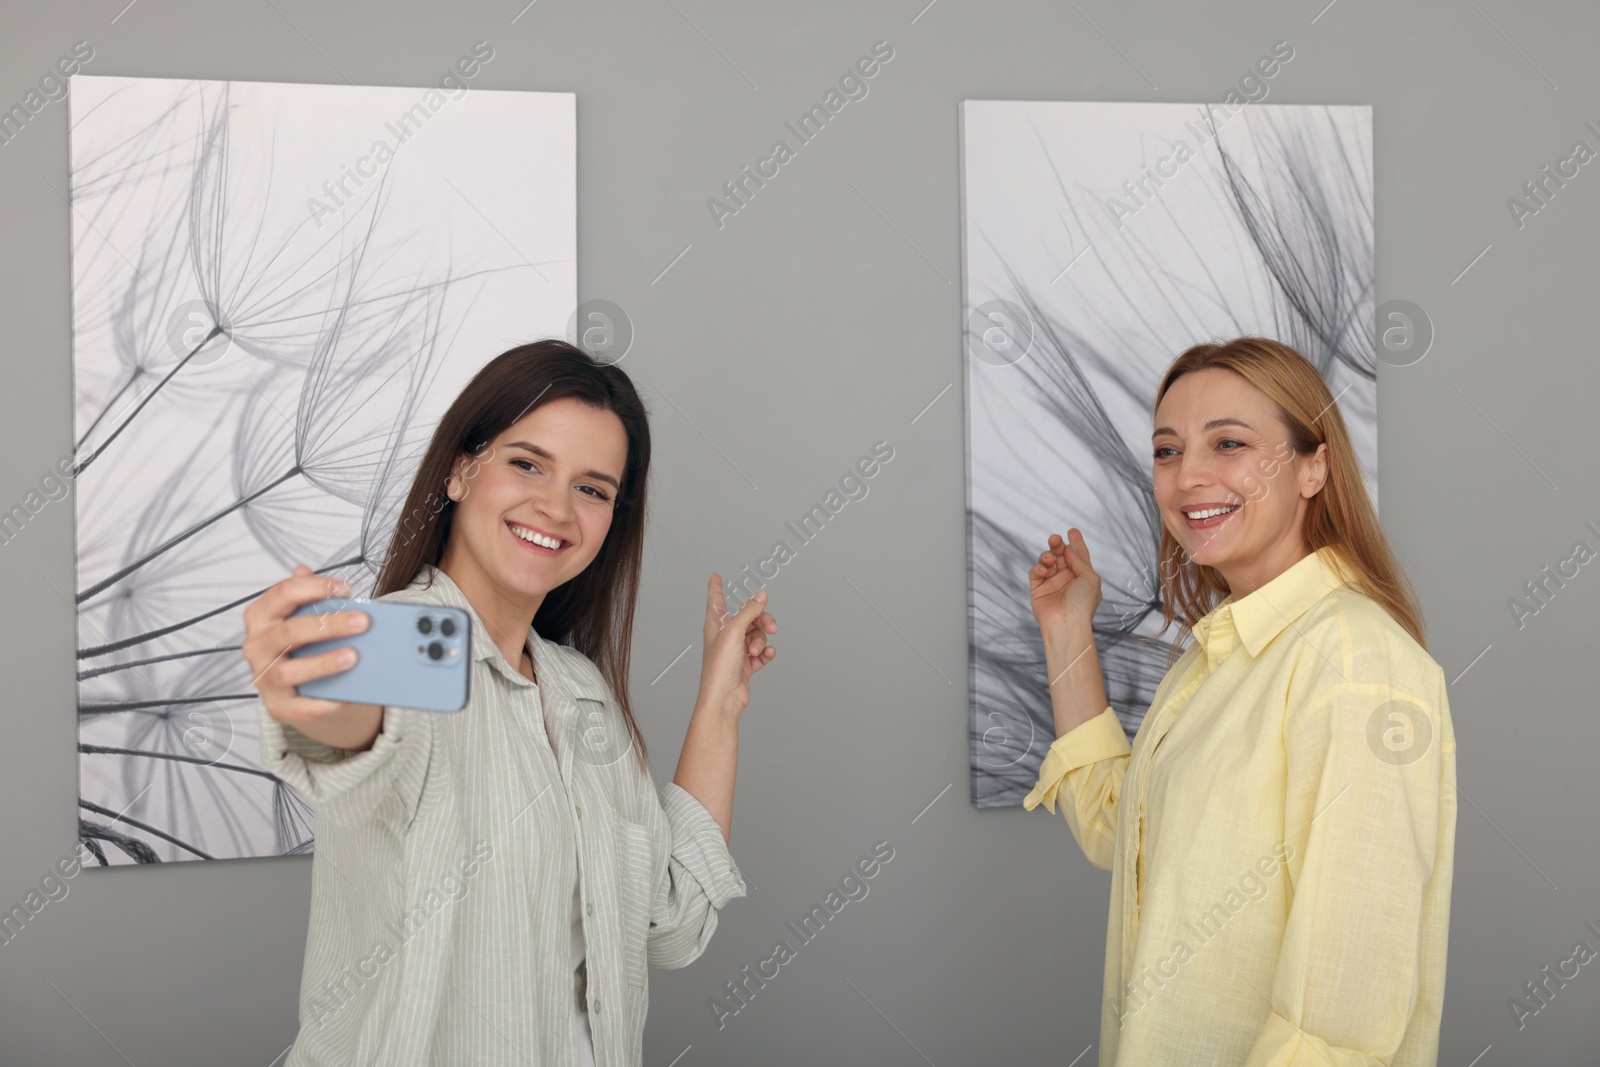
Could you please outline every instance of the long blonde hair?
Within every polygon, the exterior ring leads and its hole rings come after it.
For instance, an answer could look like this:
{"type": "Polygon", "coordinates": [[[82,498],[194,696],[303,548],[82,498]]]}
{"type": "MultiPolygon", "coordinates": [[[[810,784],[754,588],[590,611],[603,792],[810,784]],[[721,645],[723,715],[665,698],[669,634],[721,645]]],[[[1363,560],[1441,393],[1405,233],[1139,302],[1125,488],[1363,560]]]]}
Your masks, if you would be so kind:
{"type": "MultiPolygon", "coordinates": [[[[1205,343],[1188,348],[1169,367],[1156,394],[1156,407],[1175,381],[1185,373],[1213,367],[1234,371],[1273,400],[1288,431],[1288,442],[1298,456],[1308,456],[1326,442],[1328,473],[1322,489],[1310,500],[1301,531],[1310,552],[1330,545],[1337,550],[1348,580],[1382,607],[1426,650],[1422,618],[1414,592],[1386,541],[1361,476],[1361,471],[1340,412],[1323,377],[1309,360],[1288,345],[1263,337],[1244,336],[1221,344],[1205,343]]],[[[1217,569],[1191,562],[1163,523],[1158,563],[1165,625],[1179,617],[1189,629],[1231,591],[1217,569]]]]}

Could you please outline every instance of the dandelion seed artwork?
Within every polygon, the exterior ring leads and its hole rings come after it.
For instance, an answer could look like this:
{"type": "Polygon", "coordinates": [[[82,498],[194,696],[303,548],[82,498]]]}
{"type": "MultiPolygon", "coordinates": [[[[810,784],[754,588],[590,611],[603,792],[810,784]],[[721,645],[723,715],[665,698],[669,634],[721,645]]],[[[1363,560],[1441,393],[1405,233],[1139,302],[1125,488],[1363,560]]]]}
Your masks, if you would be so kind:
{"type": "Polygon", "coordinates": [[[1155,392],[1167,364],[1192,344],[1245,334],[1270,336],[1291,345],[1318,365],[1352,434],[1372,497],[1377,500],[1375,288],[1370,108],[1254,104],[1235,95],[1218,105],[966,101],[961,112],[968,480],[969,736],[971,801],[978,808],[1018,805],[1036,780],[1039,766],[1055,735],[1042,642],[1030,606],[1027,572],[1052,534],[1082,528],[1103,579],[1103,601],[1093,623],[1110,702],[1131,739],[1164,673],[1191,637],[1177,622],[1164,635],[1156,566],[1161,524],[1153,499],[1150,435],[1155,392]]]}
{"type": "Polygon", "coordinates": [[[448,75],[437,88],[390,88],[77,76],[70,89],[80,833],[84,849],[105,864],[297,854],[312,848],[311,814],[301,797],[260,768],[252,675],[240,652],[243,607],[302,562],[368,596],[423,449],[441,412],[475,371],[501,351],[536,338],[563,335],[576,304],[574,95],[473,89],[448,75]]]}

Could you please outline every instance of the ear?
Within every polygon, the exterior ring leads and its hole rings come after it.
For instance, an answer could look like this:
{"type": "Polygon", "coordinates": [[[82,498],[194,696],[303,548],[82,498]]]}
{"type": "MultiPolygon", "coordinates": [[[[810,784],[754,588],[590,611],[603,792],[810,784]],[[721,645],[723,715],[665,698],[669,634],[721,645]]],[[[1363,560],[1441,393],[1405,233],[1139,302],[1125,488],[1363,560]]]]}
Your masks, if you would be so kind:
{"type": "Polygon", "coordinates": [[[1303,464],[1300,479],[1300,493],[1303,498],[1309,499],[1315,496],[1325,484],[1328,472],[1327,442],[1318,443],[1316,451],[1303,464]]]}
{"type": "Polygon", "coordinates": [[[457,456],[446,482],[446,495],[455,500],[461,500],[466,494],[466,483],[476,472],[479,462],[477,458],[464,453],[457,456]]]}

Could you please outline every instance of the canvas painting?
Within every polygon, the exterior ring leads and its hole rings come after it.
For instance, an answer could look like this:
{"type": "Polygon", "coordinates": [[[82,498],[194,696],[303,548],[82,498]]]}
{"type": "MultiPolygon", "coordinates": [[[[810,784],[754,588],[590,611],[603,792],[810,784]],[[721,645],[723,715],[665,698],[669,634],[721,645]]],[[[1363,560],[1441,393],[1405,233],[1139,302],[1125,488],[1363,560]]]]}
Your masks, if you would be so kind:
{"type": "Polygon", "coordinates": [[[1161,679],[1189,637],[1177,622],[1163,634],[1156,561],[1162,525],[1153,498],[1150,436],[1155,392],[1165,367],[1190,345],[1251,333],[1289,343],[1320,368],[1351,434],[1370,494],[1377,501],[1375,292],[1371,109],[1363,106],[1236,105],[966,101],[961,110],[969,621],[969,739],[971,802],[980,808],[1021,804],[1055,735],[1040,634],[1030,608],[1027,573],[1051,534],[1083,529],[1104,586],[1093,629],[1110,701],[1131,740],[1161,679]]]}
{"type": "Polygon", "coordinates": [[[71,82],[70,117],[75,517],[80,830],[85,847],[107,865],[296,854],[312,849],[312,821],[305,800],[260,768],[253,679],[241,652],[244,607],[302,562],[368,596],[432,426],[469,378],[500,351],[537,338],[564,335],[576,304],[574,94],[472,89],[461,77],[418,88],[77,76],[71,82]]]}

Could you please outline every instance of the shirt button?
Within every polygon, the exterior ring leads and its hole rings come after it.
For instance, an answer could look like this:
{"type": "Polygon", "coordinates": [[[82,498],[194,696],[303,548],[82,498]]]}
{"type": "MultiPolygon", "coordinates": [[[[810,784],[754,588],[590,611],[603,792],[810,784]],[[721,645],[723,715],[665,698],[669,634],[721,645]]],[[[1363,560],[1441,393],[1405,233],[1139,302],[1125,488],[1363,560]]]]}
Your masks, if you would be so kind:
{"type": "Polygon", "coordinates": [[[577,817],[581,819],[582,812],[581,811],[581,807],[575,807],[575,813],[577,817]]]}
{"type": "Polygon", "coordinates": [[[596,1014],[600,1013],[601,1007],[600,999],[597,996],[592,1003],[592,1011],[596,1014]]]}
{"type": "Polygon", "coordinates": [[[593,907],[592,902],[585,904],[586,914],[592,916],[593,912],[593,907]]]}

